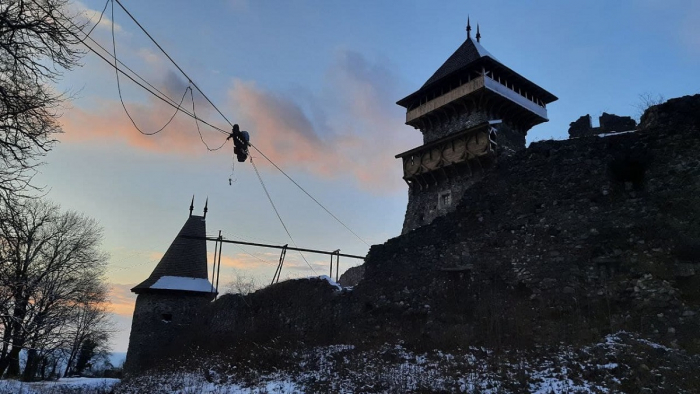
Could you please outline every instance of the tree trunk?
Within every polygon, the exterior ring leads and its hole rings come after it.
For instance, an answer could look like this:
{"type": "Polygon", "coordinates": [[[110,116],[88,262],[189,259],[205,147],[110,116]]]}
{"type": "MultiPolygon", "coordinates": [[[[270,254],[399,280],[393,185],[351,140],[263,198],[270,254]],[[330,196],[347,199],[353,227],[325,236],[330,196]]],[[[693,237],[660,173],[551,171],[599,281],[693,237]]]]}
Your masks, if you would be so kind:
{"type": "Polygon", "coordinates": [[[47,357],[45,356],[41,358],[41,365],[40,369],[41,375],[41,381],[46,380],[46,373],[47,361],[47,357]]]}
{"type": "Polygon", "coordinates": [[[5,359],[0,360],[0,377],[7,371],[6,377],[19,377],[20,373],[19,360],[19,354],[24,344],[24,338],[22,328],[22,322],[26,316],[27,306],[29,302],[28,297],[23,297],[24,289],[25,288],[21,287],[13,291],[14,297],[16,303],[13,311],[13,315],[11,327],[12,331],[12,348],[5,359]]]}
{"type": "Polygon", "coordinates": [[[36,349],[30,349],[27,353],[27,360],[26,364],[22,378],[23,381],[28,382],[34,380],[38,367],[38,355],[36,349]]]}
{"type": "Polygon", "coordinates": [[[22,347],[15,347],[13,346],[5,359],[0,362],[0,377],[7,371],[6,377],[17,377],[19,374],[19,354],[22,347]]]}

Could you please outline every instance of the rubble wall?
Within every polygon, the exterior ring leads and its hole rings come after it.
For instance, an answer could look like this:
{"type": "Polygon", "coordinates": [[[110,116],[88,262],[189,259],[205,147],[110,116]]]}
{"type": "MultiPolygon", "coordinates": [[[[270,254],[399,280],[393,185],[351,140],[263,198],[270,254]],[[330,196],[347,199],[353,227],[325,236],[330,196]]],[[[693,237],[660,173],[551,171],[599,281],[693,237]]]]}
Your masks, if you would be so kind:
{"type": "Polygon", "coordinates": [[[479,345],[515,347],[597,340],[605,334],[625,329],[698,354],[700,348],[700,190],[700,95],[675,99],[647,111],[639,131],[626,134],[584,137],[565,141],[541,141],[501,161],[478,182],[465,191],[456,210],[424,226],[371,248],[365,263],[364,279],[351,291],[340,291],[324,281],[295,280],[271,286],[248,296],[227,296],[214,303],[201,332],[217,332],[216,337],[234,341],[265,333],[265,339],[292,337],[308,343],[380,343],[399,340],[417,346],[450,348],[479,345]]]}

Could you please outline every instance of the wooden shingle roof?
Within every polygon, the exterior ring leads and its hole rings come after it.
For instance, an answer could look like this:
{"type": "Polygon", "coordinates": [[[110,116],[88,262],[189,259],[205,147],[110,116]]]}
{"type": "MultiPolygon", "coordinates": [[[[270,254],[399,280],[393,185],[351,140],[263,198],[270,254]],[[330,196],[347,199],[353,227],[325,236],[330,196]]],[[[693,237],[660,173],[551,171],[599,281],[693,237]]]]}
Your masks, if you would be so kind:
{"type": "Polygon", "coordinates": [[[138,293],[151,289],[151,286],[162,277],[166,276],[175,277],[198,278],[207,279],[207,266],[206,241],[202,238],[206,236],[206,228],[204,216],[193,216],[189,217],[184,225],[151,274],[148,279],[139,284],[132,289],[133,292],[138,293]],[[202,239],[186,238],[182,236],[197,237],[201,237],[202,239]]]}
{"type": "Polygon", "coordinates": [[[483,57],[487,56],[495,60],[497,60],[477,42],[473,38],[468,38],[443,64],[424,84],[421,89],[428,87],[454,72],[463,68],[483,57]]]}
{"type": "Polygon", "coordinates": [[[548,103],[557,100],[557,97],[529,80],[503,64],[490,53],[475,39],[468,37],[460,46],[417,91],[398,101],[398,105],[408,108],[413,106],[427,95],[436,90],[440,91],[440,87],[444,85],[452,85],[458,78],[469,70],[480,71],[482,66],[497,70],[501,75],[509,77],[538,96],[543,102],[548,103]]]}

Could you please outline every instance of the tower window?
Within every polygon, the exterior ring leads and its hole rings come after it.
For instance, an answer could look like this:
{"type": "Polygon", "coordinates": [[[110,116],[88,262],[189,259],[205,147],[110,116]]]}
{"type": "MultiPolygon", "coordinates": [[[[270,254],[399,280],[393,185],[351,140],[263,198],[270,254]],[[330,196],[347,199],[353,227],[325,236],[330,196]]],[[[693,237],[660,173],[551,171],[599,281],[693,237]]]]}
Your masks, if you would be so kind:
{"type": "Polygon", "coordinates": [[[168,313],[164,313],[163,315],[162,313],[162,321],[166,323],[170,323],[172,320],[172,314],[168,313]]]}
{"type": "Polygon", "coordinates": [[[438,208],[443,209],[448,207],[451,206],[451,193],[449,190],[448,192],[444,192],[439,194],[438,199],[438,208]]]}

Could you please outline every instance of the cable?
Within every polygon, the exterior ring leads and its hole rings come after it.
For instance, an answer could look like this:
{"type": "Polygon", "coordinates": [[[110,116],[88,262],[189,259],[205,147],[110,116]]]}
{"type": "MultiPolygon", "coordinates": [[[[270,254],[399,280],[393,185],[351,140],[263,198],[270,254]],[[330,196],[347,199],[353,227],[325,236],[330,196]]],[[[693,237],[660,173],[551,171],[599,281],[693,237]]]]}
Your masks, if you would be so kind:
{"type": "MultiPolygon", "coordinates": [[[[300,185],[295,181],[269,158],[253,144],[249,143],[249,145],[253,148],[259,153],[278,170],[310,198],[331,216],[339,223],[349,231],[357,238],[366,245],[371,246],[339,219],[300,185]]],[[[252,155],[251,157],[251,164],[252,162],[252,155]]]]}
{"type": "Polygon", "coordinates": [[[138,127],[128,110],[125,104],[122,96],[121,87],[117,63],[116,42],[114,28],[115,23],[114,6],[114,2],[112,2],[112,21],[111,28],[113,49],[114,65],[119,98],[123,108],[127,116],[135,128],[142,134],[150,136],[160,133],[163,130],[171,123],[181,107],[188,90],[192,90],[189,86],[186,88],[179,104],[177,105],[176,110],[163,127],[154,132],[145,132],[138,127]]]}
{"type": "Polygon", "coordinates": [[[213,103],[194,82],[171,57],[145,29],[135,18],[124,6],[119,0],[115,0],[117,3],[125,12],[136,24],[163,53],[188,80],[202,95],[223,118],[232,126],[233,125],[228,119],[213,103]]]}
{"type": "MultiPolygon", "coordinates": [[[[296,248],[298,247],[292,236],[288,230],[277,209],[266,187],[256,166],[253,161],[252,155],[250,158],[251,164],[254,169],[260,183],[274,211],[283,227],[285,231],[296,248]]],[[[318,274],[308,261],[303,254],[299,250],[299,253],[308,266],[309,266],[316,276],[318,274]]]]}
{"type": "MultiPolygon", "coordinates": [[[[148,88],[121,69],[115,67],[114,63],[89,45],[83,41],[85,39],[78,36],[59,21],[56,22],[82,43],[92,52],[105,62],[109,66],[114,68],[120,73],[145,90],[155,97],[176,109],[195,119],[211,128],[220,132],[225,135],[230,135],[230,131],[224,130],[200,118],[197,118],[182,107],[178,107],[175,101],[159,90],[125,64],[119,60],[114,58],[112,54],[105,48],[96,41],[90,37],[86,37],[106,53],[110,57],[123,66],[146,84],[154,90],[148,88]],[[155,93],[153,90],[157,91],[160,95],[155,93]]],[[[56,11],[66,20],[70,22],[73,27],[85,34],[85,32],[63,13],[56,11]]],[[[42,10],[47,11],[37,4],[42,10]]]]}
{"type": "Polygon", "coordinates": [[[227,140],[223,140],[225,141],[218,147],[212,149],[206,142],[203,137],[197,119],[195,108],[195,101],[193,95],[192,88],[188,87],[190,94],[192,102],[192,112],[194,115],[195,122],[197,129],[199,135],[202,142],[210,152],[220,150],[227,142],[227,140]]]}
{"type": "MultiPolygon", "coordinates": [[[[90,35],[94,29],[98,26],[101,21],[108,6],[111,0],[107,0],[105,3],[105,5],[99,17],[97,22],[95,24],[86,34],[86,38],[89,38],[90,35]]],[[[85,40],[81,40],[82,43],[85,40]]]]}
{"type": "MultiPolygon", "coordinates": [[[[112,34],[114,58],[114,63],[104,57],[93,48],[86,44],[84,40],[76,36],[87,48],[115,69],[120,96],[120,100],[127,114],[134,125],[141,133],[148,135],[153,135],[145,133],[138,128],[129,114],[124,104],[119,83],[119,79],[118,74],[121,73],[145,90],[166,103],[178,111],[186,114],[195,120],[200,138],[209,151],[213,151],[221,149],[226,141],[219,147],[212,149],[208,145],[204,140],[199,127],[200,122],[228,136],[231,133],[211,124],[196,116],[194,105],[194,100],[191,87],[188,87],[193,101],[193,114],[182,108],[182,100],[176,105],[174,100],[169,97],[156,88],[122,62],[117,59],[114,29],[114,6],[113,1],[115,1],[188,80],[231,126],[231,123],[206,95],[191,79],[184,71],[156,41],[122,4],[119,0],[108,0],[105,5],[104,13],[109,2],[112,1],[112,34]],[[117,63],[122,65],[128,70],[160,94],[157,94],[136,80],[117,66],[117,63]]],[[[371,246],[315,198],[284,171],[259,149],[253,145],[249,144],[252,147],[303,192],[332,217],[358,239],[366,245],[371,246]]],[[[85,38],[89,39],[107,53],[109,52],[93,39],[89,35],[95,27],[93,27],[85,38]]],[[[70,18],[66,18],[75,27],[83,31],[71,21],[70,18]]],[[[258,174],[259,179],[262,184],[262,180],[258,174]]],[[[172,117],[168,123],[172,122],[172,117]]],[[[160,132],[162,129],[152,134],[160,132]]],[[[232,164],[232,174],[234,167],[232,164]]]]}
{"type": "MultiPolygon", "coordinates": [[[[178,103],[172,99],[133,70],[120,60],[116,59],[118,63],[133,74],[151,88],[163,96],[168,100],[174,104],[178,103]]],[[[103,50],[106,54],[114,59],[111,53],[91,37],[85,37],[93,43],[103,50]]],[[[95,50],[87,45],[84,41],[81,41],[88,49],[97,54],[95,50]]],[[[107,61],[111,67],[115,67],[110,63],[113,61],[107,61]]],[[[187,115],[192,116],[192,115],[184,111],[187,115]]]]}
{"type": "MultiPolygon", "coordinates": [[[[143,84],[136,80],[130,75],[120,69],[115,69],[120,73],[157,98],[174,108],[180,111],[206,125],[213,129],[218,131],[228,136],[231,133],[222,129],[200,118],[195,118],[193,114],[181,107],[177,108],[179,107],[175,104],[175,101],[166,96],[161,92],[165,97],[165,98],[148,88],[143,84]]],[[[114,67],[113,62],[106,58],[98,52],[93,48],[86,44],[84,44],[87,48],[95,54],[112,67],[114,67]]],[[[110,57],[112,56],[110,53],[110,57]]]]}

